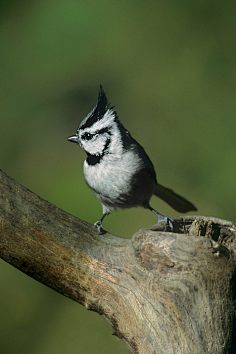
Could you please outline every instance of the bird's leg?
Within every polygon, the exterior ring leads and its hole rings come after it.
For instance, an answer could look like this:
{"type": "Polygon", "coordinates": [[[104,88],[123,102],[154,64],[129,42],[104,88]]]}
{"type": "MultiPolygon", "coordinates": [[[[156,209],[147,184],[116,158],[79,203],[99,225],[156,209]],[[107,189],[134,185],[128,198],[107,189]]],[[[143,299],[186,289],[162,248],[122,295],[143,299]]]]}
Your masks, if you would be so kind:
{"type": "Polygon", "coordinates": [[[96,226],[98,230],[99,234],[102,234],[103,231],[103,227],[102,222],[106,215],[110,214],[108,213],[104,213],[101,219],[93,224],[95,225],[93,226],[96,226]]]}
{"type": "Polygon", "coordinates": [[[170,227],[171,229],[171,231],[173,231],[174,225],[174,221],[171,217],[167,216],[163,216],[163,215],[159,213],[154,209],[150,206],[149,205],[148,209],[155,213],[158,217],[158,223],[162,221],[166,222],[170,227]]]}

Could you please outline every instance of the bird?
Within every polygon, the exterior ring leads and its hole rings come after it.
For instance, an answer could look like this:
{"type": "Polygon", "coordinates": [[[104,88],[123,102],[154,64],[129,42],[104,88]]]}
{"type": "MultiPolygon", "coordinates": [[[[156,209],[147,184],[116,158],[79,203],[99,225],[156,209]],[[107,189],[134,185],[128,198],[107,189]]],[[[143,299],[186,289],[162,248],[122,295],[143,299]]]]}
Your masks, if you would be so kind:
{"type": "Polygon", "coordinates": [[[87,157],[83,165],[83,172],[85,181],[102,204],[103,212],[101,219],[94,224],[97,228],[99,234],[104,233],[103,224],[104,218],[112,212],[118,209],[124,209],[136,207],[142,207],[155,213],[158,217],[158,222],[163,221],[167,223],[173,232],[174,221],[171,217],[162,215],[150,206],[150,198],[154,195],[158,197],[164,201],[175,210],[181,213],[198,210],[192,203],[169,188],[163,186],[157,182],[156,173],[153,164],[142,146],[133,138],[128,130],[123,125],[120,121],[116,111],[108,102],[107,98],[102,86],[100,85],[97,103],[90,113],[83,119],[78,128],[76,134],[67,138],[71,142],[78,144],[86,153],[87,157]]]}

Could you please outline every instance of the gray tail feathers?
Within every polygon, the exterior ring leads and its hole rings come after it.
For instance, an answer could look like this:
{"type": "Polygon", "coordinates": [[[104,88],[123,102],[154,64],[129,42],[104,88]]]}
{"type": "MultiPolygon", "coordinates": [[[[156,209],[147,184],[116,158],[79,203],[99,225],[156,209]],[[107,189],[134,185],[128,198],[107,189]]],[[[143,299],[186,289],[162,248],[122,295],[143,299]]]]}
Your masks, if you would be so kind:
{"type": "Polygon", "coordinates": [[[164,201],[174,209],[179,212],[184,213],[186,213],[190,211],[197,211],[197,208],[190,202],[184,198],[174,192],[174,191],[159,184],[157,184],[154,191],[154,195],[155,195],[164,201]]]}

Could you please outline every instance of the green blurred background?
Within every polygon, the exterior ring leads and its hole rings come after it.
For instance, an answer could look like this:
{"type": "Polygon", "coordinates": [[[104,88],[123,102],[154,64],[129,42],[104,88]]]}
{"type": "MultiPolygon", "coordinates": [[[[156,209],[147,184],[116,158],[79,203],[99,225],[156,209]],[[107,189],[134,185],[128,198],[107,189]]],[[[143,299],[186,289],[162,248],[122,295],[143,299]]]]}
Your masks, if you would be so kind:
{"type": "MultiPolygon", "coordinates": [[[[85,184],[82,173],[82,165],[86,155],[80,148],[67,142],[66,138],[75,133],[80,122],[96,103],[99,85],[102,84],[110,102],[115,106],[123,124],[145,148],[155,166],[159,182],[181,194],[196,204],[200,215],[209,215],[235,221],[236,197],[236,137],[236,3],[232,1],[207,0],[179,1],[82,1],[24,0],[20,1],[0,1],[0,168],[20,183],[42,197],[70,213],[92,223],[101,217],[102,209],[98,200],[85,184]]],[[[129,353],[128,347],[115,337],[109,324],[95,313],[87,311],[80,305],[56,293],[20,272],[4,262],[0,260],[0,350],[2,354],[107,353],[129,353]]],[[[139,228],[150,226],[157,221],[155,215],[146,210],[134,209],[115,213],[104,221],[105,228],[116,235],[129,238],[139,228]]],[[[154,198],[151,205],[162,213],[171,216],[178,215],[161,201],[154,198]]]]}

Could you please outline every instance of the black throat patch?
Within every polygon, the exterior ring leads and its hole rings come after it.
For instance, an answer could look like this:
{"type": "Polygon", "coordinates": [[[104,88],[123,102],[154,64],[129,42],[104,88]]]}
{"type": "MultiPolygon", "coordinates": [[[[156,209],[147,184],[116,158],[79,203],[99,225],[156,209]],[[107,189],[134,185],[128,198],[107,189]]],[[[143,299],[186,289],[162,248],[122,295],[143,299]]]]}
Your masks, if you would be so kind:
{"type": "Polygon", "coordinates": [[[102,153],[98,155],[92,155],[88,153],[87,152],[87,157],[86,162],[87,160],[88,165],[90,165],[92,166],[97,164],[100,163],[100,162],[105,155],[109,153],[108,149],[111,141],[110,137],[109,139],[107,139],[105,146],[102,153]]]}

